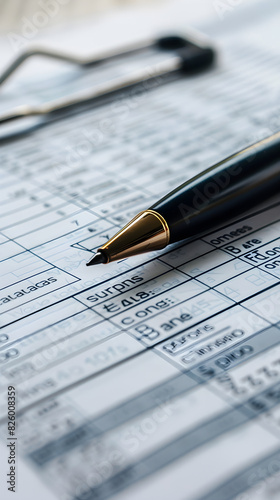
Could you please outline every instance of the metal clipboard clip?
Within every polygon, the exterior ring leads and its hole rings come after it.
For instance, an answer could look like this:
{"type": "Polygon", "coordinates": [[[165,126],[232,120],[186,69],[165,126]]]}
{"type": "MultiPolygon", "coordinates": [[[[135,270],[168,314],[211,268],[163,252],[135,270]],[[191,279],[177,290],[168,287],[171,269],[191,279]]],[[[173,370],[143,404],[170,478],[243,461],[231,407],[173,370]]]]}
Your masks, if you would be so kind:
{"type": "Polygon", "coordinates": [[[166,81],[164,77],[170,76],[176,78],[179,74],[183,75],[205,70],[212,65],[215,59],[215,50],[206,43],[192,36],[187,38],[175,35],[148,40],[116,51],[110,51],[93,58],[83,58],[44,49],[30,49],[24,52],[13,61],[0,76],[0,85],[4,84],[17,69],[28,59],[35,56],[45,57],[68,62],[87,68],[97,66],[117,58],[138,53],[150,48],[173,53],[174,57],[168,59],[151,68],[142,70],[128,76],[115,79],[107,83],[95,86],[92,89],[77,93],[69,97],[57,99],[50,102],[34,106],[28,105],[20,106],[0,116],[0,125],[29,117],[39,117],[58,118],[62,117],[68,112],[78,107],[88,105],[98,105],[101,99],[114,97],[118,92],[131,89],[141,84],[145,84],[148,89],[148,84],[152,82],[158,85],[166,81]]]}

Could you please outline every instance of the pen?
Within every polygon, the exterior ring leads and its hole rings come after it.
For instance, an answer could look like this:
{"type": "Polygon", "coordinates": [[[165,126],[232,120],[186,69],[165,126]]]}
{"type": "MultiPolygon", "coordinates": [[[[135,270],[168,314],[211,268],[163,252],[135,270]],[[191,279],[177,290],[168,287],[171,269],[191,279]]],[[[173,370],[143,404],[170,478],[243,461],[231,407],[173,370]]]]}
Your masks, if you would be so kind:
{"type": "Polygon", "coordinates": [[[163,249],[169,244],[196,236],[241,214],[280,191],[280,132],[273,135],[246,148],[216,164],[184,183],[161,199],[148,209],[141,212],[112,238],[100,248],[87,264],[89,266],[119,260],[146,252],[163,249]]]}

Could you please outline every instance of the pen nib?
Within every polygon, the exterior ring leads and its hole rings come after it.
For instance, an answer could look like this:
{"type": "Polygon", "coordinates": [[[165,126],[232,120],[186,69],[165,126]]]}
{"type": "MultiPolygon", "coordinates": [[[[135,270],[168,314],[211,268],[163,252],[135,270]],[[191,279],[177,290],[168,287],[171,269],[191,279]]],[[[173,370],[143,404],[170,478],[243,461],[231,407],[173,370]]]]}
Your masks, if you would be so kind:
{"type": "Polygon", "coordinates": [[[107,261],[106,257],[103,253],[99,252],[98,252],[87,262],[86,266],[90,266],[100,264],[105,264],[107,261]]]}

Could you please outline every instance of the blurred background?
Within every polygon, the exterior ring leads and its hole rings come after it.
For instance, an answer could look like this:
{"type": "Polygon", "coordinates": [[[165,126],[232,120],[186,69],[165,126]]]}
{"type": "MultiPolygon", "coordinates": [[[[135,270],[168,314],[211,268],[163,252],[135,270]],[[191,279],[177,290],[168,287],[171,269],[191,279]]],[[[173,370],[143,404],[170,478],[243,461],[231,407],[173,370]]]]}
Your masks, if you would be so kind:
{"type": "MultiPolygon", "coordinates": [[[[47,46],[53,49],[61,49],[74,53],[88,55],[113,46],[118,46],[156,34],[182,31],[186,31],[190,25],[200,27],[202,23],[211,18],[219,20],[216,6],[217,0],[8,0],[0,0],[0,72],[16,55],[32,46],[47,46]]],[[[234,0],[223,0],[227,2],[234,0]]]]}
{"type": "MultiPolygon", "coordinates": [[[[99,19],[106,15],[115,13],[119,11],[129,10],[135,13],[142,9],[149,10],[153,12],[157,11],[158,22],[163,22],[167,11],[170,18],[180,18],[183,14],[185,23],[188,20],[192,21],[198,14],[201,19],[204,15],[215,14],[217,0],[8,0],[0,0],[0,29],[2,34],[6,34],[12,31],[15,34],[26,38],[39,35],[44,31],[54,27],[61,27],[75,21],[76,25],[84,20],[89,18],[93,20],[99,19]]],[[[244,0],[233,0],[236,2],[241,2],[244,0]]]]}
{"type": "Polygon", "coordinates": [[[157,2],[160,3],[161,0],[8,0],[0,0],[0,28],[2,32],[6,32],[11,29],[15,29],[19,28],[23,17],[25,16],[31,20],[35,16],[41,25],[40,30],[49,25],[55,25],[73,19],[81,19],[89,15],[96,15],[104,13],[109,9],[114,9],[122,7],[126,5],[139,4],[144,3],[149,4],[157,2]],[[40,10],[50,17],[47,24],[44,23],[44,14],[39,14],[40,10]]]}
{"type": "MultiPolygon", "coordinates": [[[[257,28],[258,23],[261,23],[268,13],[270,7],[279,12],[279,0],[101,0],[0,0],[0,75],[17,56],[24,51],[42,47],[52,50],[59,50],[73,55],[91,58],[103,51],[116,50],[131,43],[168,34],[180,34],[184,36],[193,28],[210,37],[211,42],[219,46],[221,40],[224,45],[224,37],[232,35],[243,29],[247,32],[248,41],[263,44],[265,39],[261,34],[262,27],[257,28]]],[[[13,75],[7,84],[1,88],[1,108],[8,107],[8,94],[12,97],[17,93],[22,95],[24,88],[29,88],[32,80],[36,89],[43,87],[35,82],[46,81],[53,73],[54,79],[59,73],[71,76],[74,67],[39,57],[28,59],[13,75]]],[[[33,92],[29,99],[44,98],[36,91],[36,97],[33,92]]],[[[266,32],[265,43],[269,43],[266,32]]],[[[98,72],[92,71],[95,78],[98,72]]],[[[279,18],[274,17],[277,24],[279,18]]],[[[48,87],[52,86],[50,81],[48,87]]],[[[276,42],[272,40],[272,45],[276,42]]]]}
{"type": "MultiPolygon", "coordinates": [[[[150,39],[163,34],[185,34],[191,26],[200,28],[202,24],[205,26],[210,18],[220,23],[216,7],[217,0],[0,0],[0,76],[17,56],[27,50],[41,47],[73,55],[91,58],[105,50],[120,50],[118,48],[140,40],[150,39]]],[[[92,87],[102,72],[93,70],[85,72],[75,66],[41,57],[34,57],[26,61],[1,88],[0,105],[1,111],[26,102],[39,102],[53,97],[51,93],[53,88],[58,89],[56,78],[60,76],[64,79],[61,91],[62,95],[73,92],[75,88],[66,89],[65,82],[68,78],[70,82],[74,74],[80,77],[79,89],[92,87]],[[29,94],[23,95],[25,91],[29,94]]],[[[137,69],[131,62],[128,68],[124,64],[122,69],[125,74],[137,69]]],[[[232,0],[222,0],[227,2],[232,0]]]]}

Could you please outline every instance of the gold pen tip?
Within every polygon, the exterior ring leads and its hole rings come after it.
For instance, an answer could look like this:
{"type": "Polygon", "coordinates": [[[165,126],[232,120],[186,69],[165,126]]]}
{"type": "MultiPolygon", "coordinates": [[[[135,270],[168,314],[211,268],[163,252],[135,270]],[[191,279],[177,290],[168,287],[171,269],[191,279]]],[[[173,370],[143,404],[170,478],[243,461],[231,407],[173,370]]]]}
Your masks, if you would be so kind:
{"type": "Polygon", "coordinates": [[[98,251],[86,264],[86,266],[90,266],[99,264],[103,264],[107,263],[107,259],[104,253],[98,251]]]}

